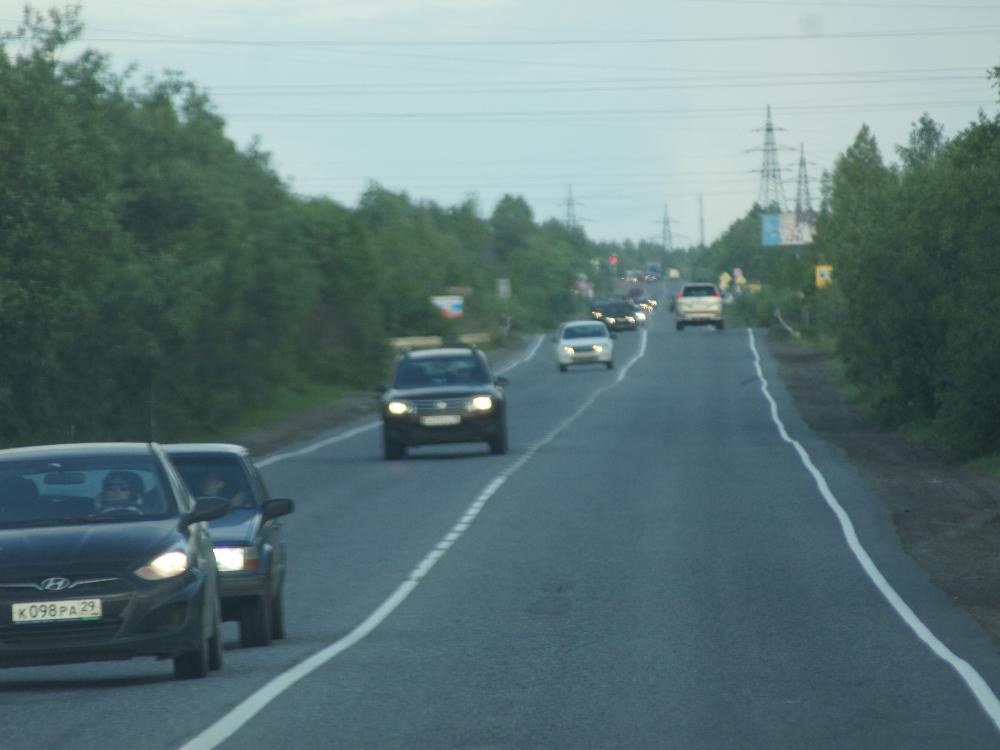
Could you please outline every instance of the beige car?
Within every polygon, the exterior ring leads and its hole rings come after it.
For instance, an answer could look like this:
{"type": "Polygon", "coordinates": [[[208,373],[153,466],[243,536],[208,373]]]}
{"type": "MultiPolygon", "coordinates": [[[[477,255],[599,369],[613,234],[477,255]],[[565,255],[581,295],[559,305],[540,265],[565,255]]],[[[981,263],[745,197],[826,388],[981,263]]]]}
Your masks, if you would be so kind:
{"type": "Polygon", "coordinates": [[[685,285],[677,295],[674,305],[676,320],[676,329],[681,332],[687,325],[713,325],[717,329],[724,329],[723,302],[720,290],[712,283],[693,283],[685,285]]]}

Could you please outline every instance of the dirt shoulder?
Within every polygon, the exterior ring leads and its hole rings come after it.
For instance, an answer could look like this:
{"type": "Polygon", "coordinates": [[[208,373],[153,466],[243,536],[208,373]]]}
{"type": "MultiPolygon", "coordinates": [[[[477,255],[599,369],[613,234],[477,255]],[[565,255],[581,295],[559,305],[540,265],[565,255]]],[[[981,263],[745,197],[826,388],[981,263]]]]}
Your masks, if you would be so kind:
{"type": "Polygon", "coordinates": [[[905,550],[958,604],[980,622],[1000,646],[1000,481],[979,476],[950,462],[926,446],[910,442],[898,434],[881,430],[865,417],[861,409],[841,393],[837,374],[824,352],[789,343],[784,336],[768,335],[768,349],[778,362],[785,384],[808,425],[825,439],[841,448],[886,502],[905,550]]]}

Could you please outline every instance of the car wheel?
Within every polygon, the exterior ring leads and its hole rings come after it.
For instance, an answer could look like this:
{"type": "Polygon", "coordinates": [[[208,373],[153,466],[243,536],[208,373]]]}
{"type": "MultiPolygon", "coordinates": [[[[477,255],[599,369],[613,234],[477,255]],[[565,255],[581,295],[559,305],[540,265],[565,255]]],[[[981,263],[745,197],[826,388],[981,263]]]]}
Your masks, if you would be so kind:
{"type": "Polygon", "coordinates": [[[199,647],[192,651],[184,653],[174,657],[174,674],[176,679],[197,679],[206,677],[210,668],[210,654],[209,639],[202,639],[199,647]]]}
{"type": "Polygon", "coordinates": [[[613,361],[609,361],[605,363],[608,370],[613,369],[614,365],[613,361]]]}
{"type": "Polygon", "coordinates": [[[564,364],[559,364],[559,368],[560,372],[566,372],[568,368],[568,366],[564,364]]]}
{"type": "Polygon", "coordinates": [[[723,320],[719,320],[716,324],[716,326],[715,326],[717,330],[723,330],[724,328],[724,322],[723,320]]]}
{"type": "Polygon", "coordinates": [[[283,594],[280,589],[275,595],[272,601],[271,614],[271,636],[272,640],[279,640],[285,638],[285,632],[283,612],[283,594]]]}
{"type": "Polygon", "coordinates": [[[679,331],[683,331],[684,329],[684,323],[677,320],[676,325],[676,330],[679,331]]]}
{"type": "Polygon", "coordinates": [[[383,442],[384,456],[386,460],[396,460],[402,457],[405,452],[405,447],[396,441],[395,441],[390,438],[383,432],[383,442]]]}
{"type": "Polygon", "coordinates": [[[218,670],[223,666],[224,656],[221,632],[221,605],[218,601],[216,604],[216,615],[212,635],[208,642],[208,652],[209,668],[212,670],[218,670]]]}
{"type": "Polygon", "coordinates": [[[267,596],[263,595],[255,599],[247,608],[239,620],[241,645],[245,648],[268,646],[271,640],[271,608],[267,596]]]}
{"type": "Polygon", "coordinates": [[[508,435],[507,431],[506,420],[504,419],[497,433],[489,442],[491,453],[497,455],[506,454],[508,451],[508,435]]]}

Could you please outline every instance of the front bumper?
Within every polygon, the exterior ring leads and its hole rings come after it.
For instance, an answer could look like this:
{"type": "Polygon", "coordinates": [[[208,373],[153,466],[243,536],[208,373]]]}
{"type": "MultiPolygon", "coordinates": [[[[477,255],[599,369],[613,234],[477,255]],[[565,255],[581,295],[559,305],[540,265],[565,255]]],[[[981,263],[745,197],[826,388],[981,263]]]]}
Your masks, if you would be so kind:
{"type": "Polygon", "coordinates": [[[613,353],[611,349],[606,349],[601,352],[587,351],[568,353],[560,351],[557,356],[557,360],[560,365],[569,365],[591,363],[604,363],[612,361],[613,353]]]}
{"type": "Polygon", "coordinates": [[[417,416],[408,415],[403,417],[383,417],[383,428],[388,439],[402,445],[426,445],[465,442],[478,442],[489,441],[501,433],[503,418],[501,413],[496,411],[485,414],[469,415],[460,415],[459,424],[431,426],[422,425],[417,416]]]}
{"type": "Polygon", "coordinates": [[[11,667],[127,659],[138,656],[171,658],[198,648],[204,638],[205,576],[199,571],[192,571],[172,580],[134,586],[120,579],[98,591],[77,590],[57,593],[0,590],[0,667],[11,667]],[[21,603],[97,598],[102,602],[102,619],[92,622],[67,622],[14,624],[12,614],[13,607],[21,603]]]}

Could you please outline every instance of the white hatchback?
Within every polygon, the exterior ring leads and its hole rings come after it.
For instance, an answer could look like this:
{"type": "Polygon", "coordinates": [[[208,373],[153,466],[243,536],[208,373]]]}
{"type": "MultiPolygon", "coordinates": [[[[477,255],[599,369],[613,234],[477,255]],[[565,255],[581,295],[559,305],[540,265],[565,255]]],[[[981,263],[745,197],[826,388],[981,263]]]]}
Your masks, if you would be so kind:
{"type": "Polygon", "coordinates": [[[556,358],[560,371],[565,372],[570,365],[583,364],[603,364],[610,370],[613,366],[613,353],[614,343],[612,339],[615,335],[608,330],[604,323],[592,320],[576,320],[562,324],[556,337],[553,338],[556,358]]]}

